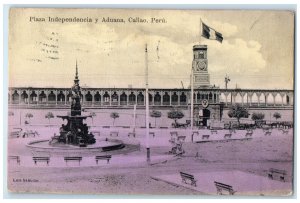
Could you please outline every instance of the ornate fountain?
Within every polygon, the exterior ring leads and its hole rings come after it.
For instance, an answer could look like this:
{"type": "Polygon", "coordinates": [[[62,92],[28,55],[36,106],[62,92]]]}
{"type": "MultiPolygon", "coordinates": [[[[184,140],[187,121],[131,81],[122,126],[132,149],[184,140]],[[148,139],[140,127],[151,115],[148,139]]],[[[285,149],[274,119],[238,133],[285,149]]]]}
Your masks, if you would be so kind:
{"type": "Polygon", "coordinates": [[[70,114],[63,116],[56,116],[65,120],[67,120],[67,124],[61,124],[59,135],[54,134],[54,136],[50,139],[40,139],[31,141],[26,145],[31,151],[31,153],[37,156],[54,155],[54,157],[67,156],[71,154],[75,154],[79,156],[93,156],[96,154],[106,153],[109,151],[114,151],[114,154],[122,153],[126,153],[140,149],[140,142],[131,141],[128,144],[129,147],[126,147],[126,144],[121,140],[105,138],[106,137],[98,137],[97,142],[92,133],[89,133],[87,124],[83,123],[85,119],[92,116],[85,116],[81,115],[82,110],[81,105],[81,89],[79,83],[77,63],[76,61],[76,72],[74,82],[74,84],[71,89],[72,93],[72,97],[71,110],[70,114]]]}
{"type": "Polygon", "coordinates": [[[67,123],[66,125],[62,124],[60,128],[60,135],[52,137],[50,144],[54,145],[57,144],[61,143],[66,144],[77,145],[75,146],[85,147],[90,144],[94,144],[96,141],[93,134],[89,133],[88,130],[88,126],[82,122],[87,118],[91,116],[85,116],[81,115],[81,110],[82,112],[80,100],[81,100],[81,89],[79,83],[78,73],[77,60],[76,62],[76,72],[74,82],[74,84],[71,89],[72,92],[71,113],[70,115],[62,116],[56,116],[58,117],[63,119],[63,120],[67,119],[67,123]]]}

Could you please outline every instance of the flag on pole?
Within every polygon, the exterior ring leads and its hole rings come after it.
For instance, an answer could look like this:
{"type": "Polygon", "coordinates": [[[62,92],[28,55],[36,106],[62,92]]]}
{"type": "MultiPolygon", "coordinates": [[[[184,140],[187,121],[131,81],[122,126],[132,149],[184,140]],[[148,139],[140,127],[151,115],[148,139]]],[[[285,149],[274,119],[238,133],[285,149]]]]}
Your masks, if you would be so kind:
{"type": "Polygon", "coordinates": [[[220,42],[221,44],[223,40],[222,34],[218,32],[212,28],[208,26],[202,22],[202,36],[206,38],[207,39],[216,40],[220,42]]]}

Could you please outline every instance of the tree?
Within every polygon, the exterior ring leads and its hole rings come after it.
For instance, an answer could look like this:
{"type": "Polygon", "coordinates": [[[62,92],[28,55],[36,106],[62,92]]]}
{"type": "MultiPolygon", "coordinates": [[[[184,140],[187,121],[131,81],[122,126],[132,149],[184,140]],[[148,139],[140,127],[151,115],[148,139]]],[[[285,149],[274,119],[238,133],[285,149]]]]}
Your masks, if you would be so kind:
{"type": "Polygon", "coordinates": [[[113,125],[114,127],[115,119],[118,118],[119,118],[119,114],[116,112],[112,112],[110,115],[111,118],[113,118],[113,125]]]}
{"type": "Polygon", "coordinates": [[[93,122],[93,118],[97,116],[95,112],[90,112],[89,116],[91,117],[92,121],[92,125],[94,125],[93,122]]]}
{"type": "Polygon", "coordinates": [[[50,119],[53,118],[54,118],[54,116],[52,112],[48,112],[45,116],[45,119],[46,117],[49,121],[49,125],[50,123],[50,119]]]}
{"type": "Polygon", "coordinates": [[[251,119],[255,121],[259,121],[260,119],[260,121],[264,119],[265,115],[262,113],[260,113],[254,112],[251,117],[251,119]]]}
{"type": "Polygon", "coordinates": [[[281,114],[279,112],[275,112],[273,115],[273,116],[276,120],[277,122],[277,119],[281,118],[281,114]]]}
{"type": "MultiPolygon", "coordinates": [[[[29,120],[30,122],[30,120],[33,116],[33,114],[29,113],[28,113],[24,116],[29,119],[29,120]]],[[[26,123],[26,120],[25,123],[27,124],[29,124],[29,122],[26,123]]]]}
{"type": "Polygon", "coordinates": [[[229,108],[228,115],[231,118],[236,118],[238,122],[239,125],[240,123],[240,118],[248,118],[249,116],[248,110],[244,107],[240,105],[236,104],[237,105],[234,105],[229,108]]]}
{"type": "Polygon", "coordinates": [[[177,124],[177,119],[180,119],[184,117],[184,115],[181,111],[177,110],[170,110],[172,111],[168,112],[168,118],[173,119],[175,123],[176,126],[177,124]]]}
{"type": "Polygon", "coordinates": [[[155,128],[156,126],[156,118],[162,117],[160,116],[162,115],[160,111],[153,110],[150,115],[150,116],[155,118],[155,128]]]}
{"type": "Polygon", "coordinates": [[[263,124],[265,124],[265,120],[264,122],[263,120],[265,116],[263,113],[254,112],[251,117],[251,119],[255,121],[255,125],[258,127],[262,127],[263,124]]]}

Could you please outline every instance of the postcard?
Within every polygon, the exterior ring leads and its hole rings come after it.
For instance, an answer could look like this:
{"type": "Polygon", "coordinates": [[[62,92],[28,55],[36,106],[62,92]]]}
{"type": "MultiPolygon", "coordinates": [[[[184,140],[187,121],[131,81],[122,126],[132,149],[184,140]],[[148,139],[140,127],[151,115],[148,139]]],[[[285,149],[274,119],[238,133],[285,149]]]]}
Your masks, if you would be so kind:
{"type": "Polygon", "coordinates": [[[123,9],[11,8],[9,14],[9,55],[8,120],[7,185],[10,193],[20,193],[124,195],[179,195],[278,196],[292,196],[294,191],[294,44],[294,11],[250,10],[173,10],[123,9]]]}

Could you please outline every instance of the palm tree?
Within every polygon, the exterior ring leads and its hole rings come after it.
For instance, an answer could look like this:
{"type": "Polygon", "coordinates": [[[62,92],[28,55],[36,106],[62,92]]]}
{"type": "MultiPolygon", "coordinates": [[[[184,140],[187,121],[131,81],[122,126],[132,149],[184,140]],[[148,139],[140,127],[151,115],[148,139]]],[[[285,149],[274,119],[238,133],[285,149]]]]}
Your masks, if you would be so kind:
{"type": "Polygon", "coordinates": [[[91,117],[92,121],[92,125],[94,125],[93,122],[93,118],[97,116],[95,112],[90,112],[89,116],[91,117]]]}
{"type": "Polygon", "coordinates": [[[54,118],[54,116],[52,112],[48,112],[45,116],[45,119],[46,117],[49,121],[49,125],[50,123],[50,119],[53,118],[54,118]]]}
{"type": "Polygon", "coordinates": [[[162,117],[160,116],[162,115],[160,111],[153,110],[150,115],[150,116],[155,118],[155,128],[156,126],[156,118],[162,117]]]}
{"type": "Polygon", "coordinates": [[[113,125],[114,127],[115,119],[118,118],[119,118],[119,114],[116,112],[112,112],[110,115],[111,118],[113,118],[113,125]]]}

